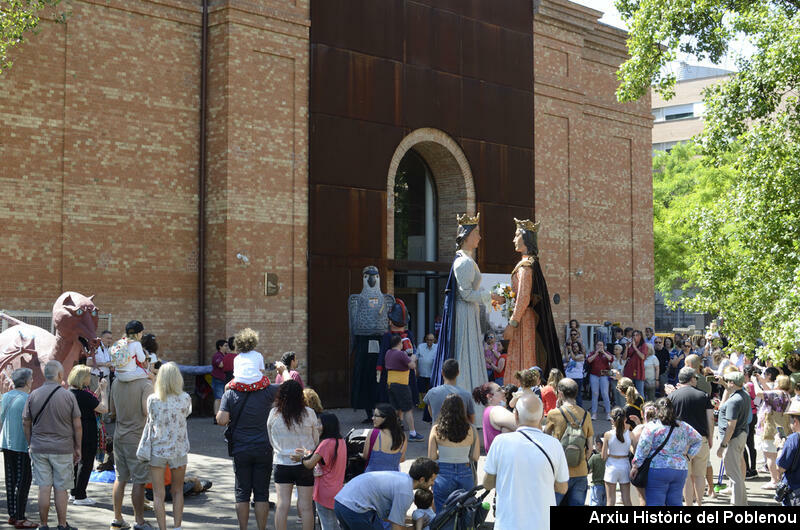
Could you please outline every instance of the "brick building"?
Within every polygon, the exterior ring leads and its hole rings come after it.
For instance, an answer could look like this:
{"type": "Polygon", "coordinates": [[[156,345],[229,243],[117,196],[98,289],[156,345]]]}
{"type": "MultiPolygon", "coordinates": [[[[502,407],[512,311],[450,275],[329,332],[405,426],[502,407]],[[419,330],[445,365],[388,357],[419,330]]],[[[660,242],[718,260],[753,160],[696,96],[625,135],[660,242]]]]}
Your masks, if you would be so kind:
{"type": "Polygon", "coordinates": [[[652,214],[650,160],[652,118],[648,99],[625,105],[615,101],[615,69],[625,59],[624,32],[596,22],[601,13],[564,0],[356,0],[211,0],[208,13],[207,76],[203,76],[202,0],[74,0],[67,24],[47,23],[14,54],[14,67],[0,78],[0,187],[2,194],[0,250],[6,263],[0,281],[0,308],[47,309],[64,289],[93,294],[101,311],[113,313],[115,335],[130,318],[140,318],[157,336],[168,357],[185,363],[208,362],[215,340],[247,324],[261,332],[261,351],[271,360],[289,348],[298,352],[301,368],[329,405],[344,405],[349,377],[346,298],[361,289],[360,267],[378,264],[384,289],[403,297],[428,326],[436,310],[440,280],[452,258],[455,213],[481,211],[483,240],[478,258],[483,272],[508,273],[517,259],[510,244],[514,216],[542,220],[541,258],[551,293],[562,301],[553,307],[558,326],[573,317],[587,322],[615,319],[641,327],[653,321],[652,214]],[[203,99],[206,111],[204,144],[200,117],[203,99]]]}

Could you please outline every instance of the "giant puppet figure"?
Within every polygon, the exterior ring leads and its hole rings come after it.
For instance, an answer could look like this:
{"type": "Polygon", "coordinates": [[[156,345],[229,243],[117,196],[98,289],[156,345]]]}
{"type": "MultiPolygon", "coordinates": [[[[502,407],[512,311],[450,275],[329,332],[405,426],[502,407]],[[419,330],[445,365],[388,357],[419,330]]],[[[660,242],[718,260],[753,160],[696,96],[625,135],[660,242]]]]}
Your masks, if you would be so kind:
{"type": "Polygon", "coordinates": [[[458,230],[456,240],[457,252],[447,280],[443,310],[442,325],[431,377],[433,387],[442,384],[441,368],[445,360],[455,358],[459,364],[458,386],[471,392],[473,388],[487,382],[480,317],[482,305],[489,305],[492,300],[505,301],[501,296],[491,294],[488,290],[481,288],[481,273],[475,260],[474,254],[480,240],[479,224],[480,214],[470,218],[467,214],[458,216],[458,230]]]}
{"type": "Polygon", "coordinates": [[[368,266],[362,270],[363,287],[360,294],[354,294],[349,297],[348,304],[351,352],[354,356],[353,375],[351,393],[351,406],[355,409],[364,409],[367,415],[366,421],[371,422],[372,413],[376,400],[377,392],[376,369],[380,352],[380,342],[388,327],[388,314],[395,302],[393,295],[381,293],[379,271],[375,266],[368,266]]]}
{"type": "Polygon", "coordinates": [[[69,373],[83,351],[90,355],[101,342],[97,336],[98,310],[92,300],[93,296],[88,297],[75,292],[65,292],[56,301],[53,307],[53,320],[55,335],[39,327],[21,322],[7,315],[0,313],[0,317],[14,324],[0,335],[0,390],[4,392],[14,388],[10,373],[17,368],[30,368],[33,372],[33,388],[39,387],[44,381],[44,365],[51,360],[58,360],[63,365],[65,377],[69,373]]]}
{"type": "Polygon", "coordinates": [[[534,223],[529,220],[519,220],[515,218],[516,228],[513,241],[516,251],[521,254],[521,259],[511,273],[512,289],[516,294],[514,310],[502,337],[509,340],[506,373],[514,374],[518,370],[526,369],[535,366],[541,367],[544,374],[548,374],[550,369],[557,368],[563,372],[563,364],[549,299],[549,295],[539,262],[538,251],[538,233],[539,223],[534,223]]]}

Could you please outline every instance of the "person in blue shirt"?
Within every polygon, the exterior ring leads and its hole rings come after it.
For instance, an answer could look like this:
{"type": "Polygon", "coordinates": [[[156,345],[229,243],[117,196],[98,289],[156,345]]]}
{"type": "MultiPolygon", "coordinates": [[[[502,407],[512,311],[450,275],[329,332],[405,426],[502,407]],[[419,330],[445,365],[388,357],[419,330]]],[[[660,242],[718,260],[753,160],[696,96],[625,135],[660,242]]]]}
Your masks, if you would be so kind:
{"type": "Polygon", "coordinates": [[[12,372],[11,377],[14,385],[14,389],[4,394],[0,406],[0,421],[2,425],[2,441],[0,445],[5,463],[5,480],[7,493],[8,523],[18,528],[35,528],[37,524],[27,521],[25,514],[32,477],[31,462],[28,444],[24,435],[22,415],[31,390],[33,379],[33,371],[28,368],[20,368],[12,372]]]}
{"type": "MultiPolygon", "coordinates": [[[[792,400],[790,407],[784,414],[789,416],[790,420],[790,425],[793,432],[786,440],[782,449],[778,456],[776,463],[779,473],[783,474],[782,481],[788,484],[793,493],[800,489],[800,456],[797,451],[800,451],[800,401],[792,400]]],[[[783,504],[787,506],[791,506],[791,493],[784,498],[783,504]]]]}

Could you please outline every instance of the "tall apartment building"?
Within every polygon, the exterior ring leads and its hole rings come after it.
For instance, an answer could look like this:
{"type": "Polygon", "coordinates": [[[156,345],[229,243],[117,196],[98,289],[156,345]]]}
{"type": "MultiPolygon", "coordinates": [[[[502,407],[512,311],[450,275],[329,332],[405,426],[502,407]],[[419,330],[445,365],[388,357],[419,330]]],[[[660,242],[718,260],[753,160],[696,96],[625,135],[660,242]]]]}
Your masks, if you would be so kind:
{"type": "Polygon", "coordinates": [[[727,79],[732,75],[732,71],[719,68],[692,65],[682,62],[679,67],[675,89],[675,96],[667,101],[654,91],[652,95],[652,113],[654,117],[654,124],[652,134],[652,147],[654,156],[657,151],[668,151],[677,143],[687,141],[702,131],[704,110],[703,93],[704,89],[727,79]]]}

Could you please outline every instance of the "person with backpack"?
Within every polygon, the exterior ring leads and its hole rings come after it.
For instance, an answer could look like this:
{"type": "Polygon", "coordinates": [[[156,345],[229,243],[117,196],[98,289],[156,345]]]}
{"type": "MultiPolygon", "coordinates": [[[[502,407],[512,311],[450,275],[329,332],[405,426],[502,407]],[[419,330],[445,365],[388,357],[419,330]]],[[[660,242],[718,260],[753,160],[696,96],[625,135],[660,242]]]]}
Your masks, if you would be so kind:
{"type": "Polygon", "coordinates": [[[561,441],[569,468],[569,480],[566,494],[556,494],[557,505],[563,504],[569,506],[581,506],[585,505],[588,483],[587,452],[591,454],[591,447],[594,436],[592,421],[588,412],[577,404],[578,384],[570,378],[560,380],[557,387],[560,406],[550,411],[547,417],[547,424],[543,432],[552,435],[561,441]]]}
{"type": "Polygon", "coordinates": [[[126,323],[125,336],[112,345],[110,349],[111,363],[115,370],[116,378],[121,381],[128,382],[148,377],[149,373],[146,366],[147,357],[142,347],[141,341],[144,329],[142,323],[136,319],[126,323]]]}

